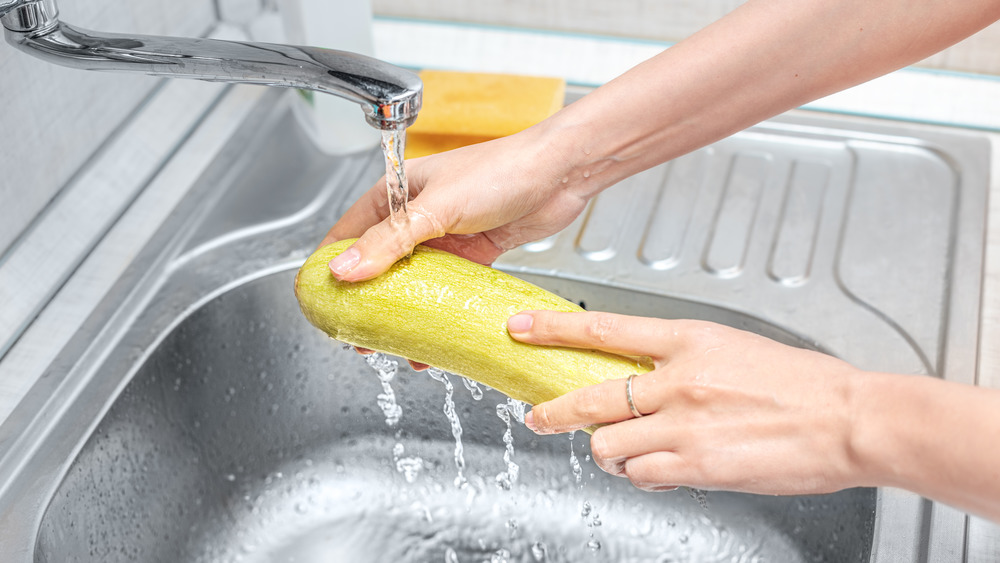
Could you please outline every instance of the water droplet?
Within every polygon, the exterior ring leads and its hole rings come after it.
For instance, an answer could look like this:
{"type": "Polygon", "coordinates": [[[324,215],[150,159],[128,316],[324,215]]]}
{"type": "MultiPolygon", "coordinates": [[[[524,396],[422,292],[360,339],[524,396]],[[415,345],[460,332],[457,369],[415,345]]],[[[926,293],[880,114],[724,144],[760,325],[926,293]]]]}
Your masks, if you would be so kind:
{"type": "Polygon", "coordinates": [[[540,542],[535,542],[531,547],[531,552],[533,557],[536,562],[544,562],[547,558],[547,547],[544,543],[540,542]]]}
{"type": "Polygon", "coordinates": [[[390,385],[398,370],[398,362],[390,359],[383,353],[374,353],[364,357],[367,364],[375,370],[384,392],[377,395],[377,402],[385,417],[386,424],[393,427],[398,422],[402,413],[402,409],[397,403],[394,391],[390,385]]]}
{"type": "Polygon", "coordinates": [[[513,539],[516,537],[519,525],[518,521],[512,518],[508,519],[505,525],[508,531],[509,538],[513,539]]]}

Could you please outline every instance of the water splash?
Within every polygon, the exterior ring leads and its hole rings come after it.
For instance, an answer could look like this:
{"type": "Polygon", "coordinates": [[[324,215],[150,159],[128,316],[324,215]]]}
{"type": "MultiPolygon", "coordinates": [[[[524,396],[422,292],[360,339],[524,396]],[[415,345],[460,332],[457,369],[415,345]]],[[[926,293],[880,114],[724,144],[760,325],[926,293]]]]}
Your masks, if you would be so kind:
{"type": "Polygon", "coordinates": [[[377,396],[377,402],[385,417],[386,425],[395,426],[401,417],[402,409],[397,403],[395,394],[391,386],[391,382],[397,373],[398,367],[398,362],[390,359],[383,353],[373,353],[364,357],[366,362],[376,373],[382,387],[383,392],[377,396]]]}
{"type": "Polygon", "coordinates": [[[586,544],[587,548],[593,553],[597,553],[602,547],[601,543],[595,536],[596,529],[602,526],[602,522],[599,514],[593,505],[588,501],[584,501],[580,511],[581,518],[585,520],[588,530],[588,540],[586,544]]]}
{"type": "Polygon", "coordinates": [[[396,470],[404,476],[405,480],[409,483],[414,483],[425,465],[422,458],[416,456],[404,457],[405,449],[402,443],[395,443],[393,450],[393,457],[395,462],[396,470]]]}
{"type": "Polygon", "coordinates": [[[481,400],[483,397],[483,391],[479,385],[475,380],[470,379],[466,377],[461,378],[466,389],[470,391],[473,399],[477,401],[481,400]]]}
{"type": "Polygon", "coordinates": [[[587,546],[591,551],[595,553],[599,552],[602,547],[601,542],[595,539],[592,539],[587,542],[587,546]]]}
{"type": "Polygon", "coordinates": [[[542,562],[546,561],[548,549],[546,545],[542,542],[535,542],[531,547],[531,552],[533,557],[536,562],[542,562]]]}
{"type": "Polygon", "coordinates": [[[503,458],[507,469],[496,476],[496,483],[502,490],[511,490],[519,477],[519,466],[513,461],[514,451],[511,419],[513,418],[523,423],[525,407],[523,402],[508,398],[507,402],[498,404],[496,408],[496,414],[504,423],[506,427],[503,437],[503,441],[505,445],[505,450],[503,458]]]}
{"type": "Polygon", "coordinates": [[[455,440],[454,460],[457,471],[457,475],[454,481],[456,487],[461,488],[467,485],[467,480],[464,475],[465,463],[462,436],[463,431],[460,420],[456,412],[455,404],[453,398],[454,388],[447,373],[439,369],[432,367],[426,370],[430,377],[444,384],[446,393],[444,402],[443,411],[450,423],[453,436],[455,440]]]}
{"type": "Polygon", "coordinates": [[[582,485],[583,470],[574,450],[574,440],[576,431],[572,431],[569,433],[570,449],[570,466],[576,483],[582,485]]]}
{"type": "Polygon", "coordinates": [[[707,491],[695,488],[685,487],[687,491],[691,498],[698,502],[699,505],[703,510],[708,511],[709,509],[709,505],[707,491]]]}
{"type": "Polygon", "coordinates": [[[509,539],[514,540],[518,534],[519,524],[518,520],[513,518],[509,518],[505,524],[508,531],[508,535],[509,539]]]}

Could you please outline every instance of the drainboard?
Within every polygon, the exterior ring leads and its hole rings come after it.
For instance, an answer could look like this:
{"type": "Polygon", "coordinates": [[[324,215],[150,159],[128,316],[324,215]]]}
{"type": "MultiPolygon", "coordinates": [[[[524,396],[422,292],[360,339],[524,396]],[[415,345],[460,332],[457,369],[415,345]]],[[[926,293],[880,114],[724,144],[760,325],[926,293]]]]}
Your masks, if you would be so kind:
{"type": "MultiPolygon", "coordinates": [[[[512,432],[519,477],[510,491],[497,486],[495,477],[504,470],[502,396],[488,389],[477,402],[456,377],[451,381],[463,432],[466,487],[456,487],[455,439],[442,411],[445,386],[403,366],[392,384],[404,412],[399,425],[389,427],[375,399],[382,387],[368,365],[304,323],[291,294],[291,276],[323,231],[381,172],[374,153],[334,159],[316,153],[288,117],[287,97],[271,97],[252,119],[259,131],[204,176],[166,226],[3,428],[3,436],[17,436],[0,460],[0,548],[18,561],[233,560],[316,560],[481,561],[506,554],[512,561],[579,561],[961,561],[967,521],[963,515],[903,491],[860,489],[813,497],[773,497],[711,492],[704,506],[683,491],[648,495],[604,474],[589,460],[585,436],[535,436],[514,422],[512,432]]],[[[974,382],[988,169],[988,143],[975,135],[937,128],[793,115],[766,123],[628,180],[599,196],[579,219],[562,233],[505,254],[499,266],[590,308],[651,316],[701,318],[747,329],[790,344],[831,353],[864,368],[974,382]]]]}

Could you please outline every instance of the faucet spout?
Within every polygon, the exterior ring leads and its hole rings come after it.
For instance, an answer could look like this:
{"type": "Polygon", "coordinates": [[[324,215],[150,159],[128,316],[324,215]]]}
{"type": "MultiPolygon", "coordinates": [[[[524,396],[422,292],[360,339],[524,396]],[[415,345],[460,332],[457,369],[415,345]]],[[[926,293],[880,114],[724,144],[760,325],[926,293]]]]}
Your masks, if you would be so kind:
{"type": "Polygon", "coordinates": [[[137,73],[158,76],[305,89],[338,96],[360,104],[368,123],[381,130],[397,130],[411,125],[416,118],[422,104],[422,82],[415,73],[373,58],[349,52],[303,46],[190,38],[101,33],[80,29],[60,21],[54,0],[0,0],[0,17],[8,43],[25,52],[52,63],[79,69],[137,73]]]}

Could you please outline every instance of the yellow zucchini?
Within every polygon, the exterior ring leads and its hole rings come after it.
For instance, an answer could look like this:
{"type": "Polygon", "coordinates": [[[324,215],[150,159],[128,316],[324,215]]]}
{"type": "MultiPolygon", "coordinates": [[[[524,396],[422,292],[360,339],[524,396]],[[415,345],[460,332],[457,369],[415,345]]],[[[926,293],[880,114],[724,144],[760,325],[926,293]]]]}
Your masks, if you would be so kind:
{"type": "Polygon", "coordinates": [[[582,311],[581,307],[534,285],[500,271],[433,248],[419,246],[376,279],[354,283],[341,282],[330,273],[327,263],[354,242],[346,239],[320,248],[304,263],[295,280],[295,292],[306,319],[332,337],[348,344],[400,356],[478,381],[513,398],[531,404],[547,401],[574,389],[603,381],[649,371],[650,366],[638,360],[597,351],[532,345],[515,341],[506,330],[507,317],[524,310],[582,311]]]}

